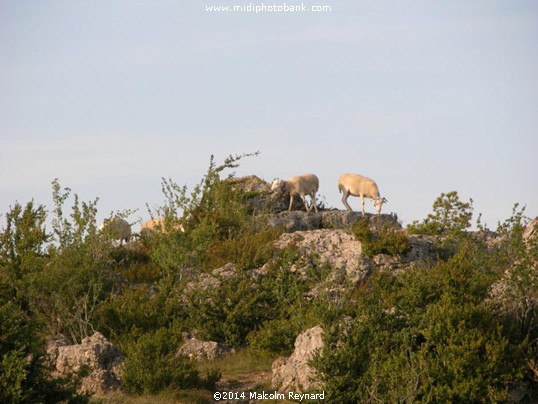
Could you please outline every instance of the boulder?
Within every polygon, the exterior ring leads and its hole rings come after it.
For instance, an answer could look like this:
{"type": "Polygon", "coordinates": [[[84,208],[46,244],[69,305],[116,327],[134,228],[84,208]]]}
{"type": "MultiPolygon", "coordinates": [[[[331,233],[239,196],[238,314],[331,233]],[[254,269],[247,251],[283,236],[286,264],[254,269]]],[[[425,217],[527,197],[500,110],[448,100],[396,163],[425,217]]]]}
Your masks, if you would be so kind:
{"type": "MultiPolygon", "coordinates": [[[[277,213],[287,210],[289,206],[289,194],[282,189],[271,191],[271,184],[254,175],[236,178],[234,177],[224,180],[230,185],[231,190],[241,193],[248,205],[249,211],[254,215],[262,213],[277,213]]],[[[304,206],[300,198],[295,198],[292,208],[294,210],[305,210],[304,206]]]]}
{"type": "Polygon", "coordinates": [[[227,353],[235,353],[234,349],[224,344],[211,341],[203,341],[193,337],[187,339],[185,343],[180,348],[178,352],[180,354],[196,360],[202,360],[204,359],[213,360],[227,353]]]}
{"type": "Polygon", "coordinates": [[[278,358],[272,365],[272,384],[279,392],[284,393],[291,391],[301,392],[310,391],[314,391],[322,387],[320,381],[316,379],[316,372],[308,363],[315,353],[323,348],[323,330],[319,325],[304,332],[298,336],[295,342],[295,349],[291,356],[287,358],[278,358]]]}
{"type": "Polygon", "coordinates": [[[363,216],[361,212],[342,210],[330,210],[321,212],[322,219],[321,220],[321,227],[331,229],[349,229],[357,222],[361,220],[367,220],[369,227],[373,230],[379,230],[384,226],[398,229],[398,230],[402,228],[396,215],[390,214],[382,214],[380,215],[367,213],[363,216]]]}
{"type": "Polygon", "coordinates": [[[305,212],[303,206],[303,211],[300,210],[284,211],[277,213],[271,213],[261,214],[252,218],[252,225],[262,229],[269,227],[274,228],[283,228],[289,232],[315,230],[318,229],[349,229],[357,222],[361,220],[367,220],[369,227],[373,230],[378,230],[385,226],[400,230],[402,228],[395,215],[377,215],[367,214],[363,217],[360,212],[338,211],[340,210],[320,211],[319,213],[311,212],[305,212]]]}
{"type": "MultiPolygon", "coordinates": [[[[275,244],[279,248],[285,248],[292,245],[297,247],[305,262],[305,268],[308,264],[331,267],[333,273],[344,272],[352,282],[356,282],[367,277],[371,268],[370,262],[362,258],[362,246],[360,242],[356,240],[353,235],[346,231],[339,229],[335,230],[323,229],[319,230],[303,231],[283,234],[275,244]],[[313,256],[316,257],[316,262],[309,262],[313,256]]],[[[299,271],[304,270],[299,267],[299,271]]]]}
{"type": "Polygon", "coordinates": [[[434,244],[435,236],[419,235],[409,235],[410,250],[405,253],[400,255],[395,255],[379,254],[372,257],[372,261],[378,268],[391,271],[398,272],[402,271],[412,266],[424,265],[428,267],[435,265],[436,259],[436,253],[434,244]]]}
{"type": "Polygon", "coordinates": [[[261,215],[254,219],[258,227],[264,228],[268,227],[275,228],[284,228],[288,232],[313,230],[321,228],[321,214],[313,212],[291,211],[287,211],[279,212],[281,213],[261,215]]]}
{"type": "Polygon", "coordinates": [[[78,392],[102,395],[114,390],[121,389],[121,365],[125,359],[120,350],[112,344],[99,332],[95,332],[92,336],[83,339],[81,344],[70,345],[64,340],[60,338],[52,339],[47,341],[47,351],[49,355],[49,365],[57,375],[66,375],[73,372],[78,373],[82,376],[81,385],[78,392]]]}

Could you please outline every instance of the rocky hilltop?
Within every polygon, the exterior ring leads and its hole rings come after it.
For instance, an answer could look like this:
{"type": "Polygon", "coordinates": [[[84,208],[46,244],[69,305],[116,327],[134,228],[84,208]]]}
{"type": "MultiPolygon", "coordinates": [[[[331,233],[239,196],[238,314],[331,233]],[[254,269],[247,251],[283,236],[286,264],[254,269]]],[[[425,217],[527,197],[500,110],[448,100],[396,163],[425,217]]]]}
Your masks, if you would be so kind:
{"type": "MultiPolygon", "coordinates": [[[[225,180],[232,191],[241,194],[249,213],[246,222],[250,228],[261,233],[274,229],[279,231],[278,236],[269,242],[272,255],[257,267],[245,266],[233,261],[217,267],[183,269],[180,290],[175,298],[186,313],[195,313],[203,308],[219,311],[218,292],[227,285],[246,285],[254,294],[265,281],[273,279],[275,271],[281,271],[295,283],[305,285],[300,292],[305,305],[322,298],[334,305],[344,305],[347,292],[359,289],[375,272],[383,272],[396,276],[411,269],[427,271],[438,263],[441,255],[447,252],[446,236],[408,234],[402,227],[395,215],[377,215],[320,208],[319,213],[307,212],[298,200],[291,211],[287,211],[289,196],[280,191],[271,192],[269,184],[255,176],[225,180]],[[395,251],[385,247],[376,249],[371,246],[388,235],[403,242],[403,247],[395,251]],[[291,255],[289,266],[284,266],[282,256],[291,255]]],[[[67,345],[66,341],[50,340],[48,347],[51,368],[60,374],[83,369],[87,372],[81,387],[82,391],[101,394],[121,388],[121,365],[125,359],[124,355],[98,332],[78,345],[67,345]]],[[[311,324],[294,330],[294,344],[288,355],[277,358],[272,365],[270,380],[271,389],[280,392],[309,392],[323,389],[323,384],[309,360],[322,351],[324,344],[322,324],[311,324]]],[[[241,346],[225,343],[228,330],[212,335],[223,337],[214,341],[206,336],[212,333],[194,326],[184,333],[183,342],[177,346],[176,357],[188,357],[194,361],[211,362],[223,357],[233,360],[241,346]]],[[[492,249],[504,242],[506,235],[489,232],[468,233],[470,239],[482,243],[492,249]]],[[[491,298],[499,299],[511,291],[508,281],[499,280],[491,289],[491,298]]],[[[265,326],[259,323],[248,336],[249,343],[256,345],[265,326]]],[[[240,392],[247,387],[242,384],[221,384],[219,388],[240,392]]],[[[524,238],[529,241],[536,227],[536,220],[525,230],[524,238]]],[[[149,287],[147,294],[152,295],[158,294],[158,288],[149,287]]],[[[139,288],[139,284],[131,283],[129,288],[139,288]]],[[[256,402],[255,399],[232,402],[256,402]]],[[[228,305],[230,298],[222,303],[228,305]]],[[[538,306],[533,300],[533,307],[538,306]]]]}

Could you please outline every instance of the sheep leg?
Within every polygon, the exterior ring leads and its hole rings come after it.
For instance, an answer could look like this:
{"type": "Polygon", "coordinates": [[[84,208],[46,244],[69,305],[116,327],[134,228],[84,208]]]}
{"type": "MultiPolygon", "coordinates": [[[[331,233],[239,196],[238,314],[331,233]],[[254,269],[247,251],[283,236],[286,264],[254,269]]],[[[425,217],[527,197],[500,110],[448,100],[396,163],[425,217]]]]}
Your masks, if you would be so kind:
{"type": "Polygon", "coordinates": [[[362,214],[363,217],[365,214],[365,203],[364,198],[361,194],[360,198],[361,198],[362,214]]]}
{"type": "Polygon", "coordinates": [[[290,196],[290,202],[288,211],[291,211],[292,206],[294,197],[291,193],[290,196]]]}
{"type": "Polygon", "coordinates": [[[300,196],[306,209],[306,212],[309,212],[310,210],[310,208],[308,207],[305,195],[301,194],[300,196]]]}
{"type": "Polygon", "coordinates": [[[316,213],[318,213],[317,205],[316,203],[315,194],[313,191],[310,195],[312,200],[313,206],[316,213]]]}
{"type": "Polygon", "coordinates": [[[342,200],[343,203],[347,209],[347,210],[352,211],[352,209],[348,203],[347,200],[350,194],[349,190],[344,190],[342,200]]]}

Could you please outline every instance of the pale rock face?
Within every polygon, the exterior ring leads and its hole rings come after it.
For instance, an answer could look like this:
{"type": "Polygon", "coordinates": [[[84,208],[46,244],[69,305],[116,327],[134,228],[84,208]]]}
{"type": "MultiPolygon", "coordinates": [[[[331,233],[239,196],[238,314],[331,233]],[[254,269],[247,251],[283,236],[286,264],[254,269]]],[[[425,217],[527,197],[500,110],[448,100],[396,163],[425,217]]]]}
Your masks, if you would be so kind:
{"type": "Polygon", "coordinates": [[[321,388],[321,383],[316,378],[316,374],[313,368],[308,365],[308,362],[318,350],[321,350],[323,346],[323,330],[319,325],[304,332],[298,336],[295,342],[295,349],[292,355],[287,358],[280,358],[275,361],[272,366],[273,375],[272,380],[272,385],[280,392],[285,393],[291,391],[301,392],[315,390],[321,388]]]}
{"type": "Polygon", "coordinates": [[[213,360],[227,353],[235,353],[234,349],[224,344],[213,341],[204,341],[194,338],[190,338],[181,346],[178,352],[180,354],[196,360],[202,360],[204,359],[213,360]]]}
{"type": "Polygon", "coordinates": [[[344,230],[340,230],[320,229],[322,230],[302,231],[283,234],[276,243],[277,248],[283,248],[293,245],[297,247],[299,251],[304,257],[308,257],[314,254],[319,260],[319,264],[323,266],[327,265],[335,271],[343,270],[352,281],[357,281],[366,277],[369,272],[369,266],[361,261],[362,251],[362,246],[360,242],[356,240],[353,235],[344,230]]]}
{"type": "Polygon", "coordinates": [[[47,351],[49,355],[49,365],[58,375],[65,375],[71,372],[82,372],[87,375],[83,377],[80,392],[98,394],[104,394],[110,391],[121,389],[121,365],[125,359],[119,349],[113,345],[100,333],[96,332],[91,336],[83,339],[81,344],[71,345],[67,345],[67,341],[60,339],[52,339],[47,342],[47,351]]]}

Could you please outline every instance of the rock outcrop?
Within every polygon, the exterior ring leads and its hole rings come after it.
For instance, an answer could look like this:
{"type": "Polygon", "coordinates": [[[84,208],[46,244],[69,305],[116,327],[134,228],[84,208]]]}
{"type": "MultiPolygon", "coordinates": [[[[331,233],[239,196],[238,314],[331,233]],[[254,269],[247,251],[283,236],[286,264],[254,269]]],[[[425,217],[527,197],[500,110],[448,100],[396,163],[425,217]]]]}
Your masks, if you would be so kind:
{"type": "MultiPolygon", "coordinates": [[[[289,195],[284,190],[280,190],[271,191],[271,184],[254,175],[237,178],[229,178],[225,180],[230,186],[232,190],[242,193],[250,211],[255,215],[262,213],[275,213],[287,210],[289,206],[289,195]]],[[[299,198],[295,198],[292,208],[294,210],[305,210],[304,206],[299,198]]]]}
{"type": "Polygon", "coordinates": [[[261,215],[254,218],[255,223],[258,227],[265,228],[269,227],[274,228],[283,228],[289,232],[313,230],[321,228],[322,213],[295,211],[296,210],[288,211],[287,210],[279,213],[261,215]]]}
{"type": "Polygon", "coordinates": [[[315,353],[323,347],[323,330],[319,325],[304,332],[298,336],[295,342],[295,349],[291,356],[287,358],[280,358],[275,361],[272,366],[273,377],[272,378],[272,385],[280,392],[285,393],[291,391],[301,392],[312,391],[321,388],[321,383],[316,378],[316,374],[314,370],[308,363],[315,353]]]}
{"type": "Polygon", "coordinates": [[[253,225],[262,228],[284,228],[287,232],[304,231],[323,229],[349,229],[357,222],[361,220],[368,220],[369,227],[373,230],[378,230],[385,226],[398,229],[402,229],[397,217],[398,216],[385,214],[380,215],[368,214],[364,216],[359,212],[353,212],[336,210],[320,211],[319,213],[296,210],[288,211],[287,210],[276,213],[268,213],[262,214],[252,217],[253,225]]]}
{"type": "Polygon", "coordinates": [[[91,336],[83,339],[81,344],[69,345],[66,340],[60,338],[52,339],[47,341],[47,351],[49,359],[49,367],[58,375],[66,375],[70,373],[79,373],[82,377],[82,382],[79,390],[81,393],[102,394],[115,390],[121,389],[121,365],[125,359],[120,350],[109,342],[101,333],[96,332],[91,336]]]}
{"type": "MultiPolygon", "coordinates": [[[[303,262],[305,267],[310,265],[319,266],[327,266],[331,268],[333,272],[345,272],[346,276],[354,283],[367,277],[371,269],[371,263],[366,260],[362,259],[362,246],[360,242],[356,240],[353,235],[346,231],[340,229],[336,230],[322,229],[321,230],[303,231],[283,234],[276,243],[277,248],[285,248],[289,246],[296,246],[303,257],[303,262]],[[314,256],[317,262],[310,262],[314,256]]],[[[304,268],[298,267],[297,270],[303,274],[304,268]]]]}
{"type": "Polygon", "coordinates": [[[213,360],[227,353],[233,353],[236,351],[227,345],[213,341],[203,341],[193,337],[187,339],[185,343],[180,348],[178,352],[180,354],[196,360],[213,360]]]}
{"type": "Polygon", "coordinates": [[[400,255],[395,255],[379,254],[372,257],[372,261],[375,267],[379,269],[389,270],[393,272],[399,272],[413,266],[423,265],[430,267],[434,265],[436,261],[436,253],[434,245],[435,236],[415,235],[410,235],[409,240],[410,247],[409,251],[400,255]]]}

